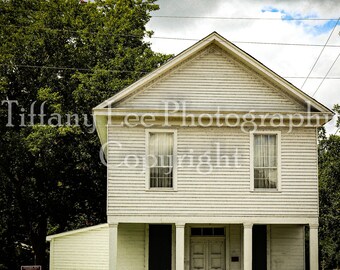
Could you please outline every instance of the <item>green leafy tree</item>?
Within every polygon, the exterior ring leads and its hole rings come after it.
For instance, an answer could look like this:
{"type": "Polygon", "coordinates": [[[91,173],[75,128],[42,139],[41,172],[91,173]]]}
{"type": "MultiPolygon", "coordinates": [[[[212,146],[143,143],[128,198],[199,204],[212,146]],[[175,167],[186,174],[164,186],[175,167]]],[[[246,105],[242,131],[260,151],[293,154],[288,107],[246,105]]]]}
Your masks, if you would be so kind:
{"type": "Polygon", "coordinates": [[[0,110],[0,249],[0,269],[18,269],[20,264],[35,263],[46,266],[46,235],[106,221],[106,170],[98,157],[100,146],[97,136],[93,131],[91,113],[92,108],[167,60],[169,56],[154,53],[143,39],[152,34],[144,28],[150,17],[150,11],[158,9],[153,0],[103,0],[93,1],[61,0],[48,1],[36,0],[0,0],[0,99],[2,103],[0,110]],[[32,123],[29,116],[31,105],[34,114],[40,114],[40,108],[44,109],[45,117],[34,116],[32,123]],[[66,115],[76,115],[80,118],[73,116],[69,124],[66,115]],[[9,104],[13,106],[9,116],[9,104]]]}
{"type": "MultiPolygon", "coordinates": [[[[340,136],[335,135],[331,135],[327,138],[326,136],[321,136],[319,142],[319,189],[320,211],[320,227],[319,231],[320,245],[320,263],[322,269],[340,269],[340,230],[339,232],[340,224],[340,136]]],[[[337,104],[333,109],[340,115],[340,108],[337,104]]],[[[336,126],[340,128],[339,117],[338,117],[336,126]]]]}

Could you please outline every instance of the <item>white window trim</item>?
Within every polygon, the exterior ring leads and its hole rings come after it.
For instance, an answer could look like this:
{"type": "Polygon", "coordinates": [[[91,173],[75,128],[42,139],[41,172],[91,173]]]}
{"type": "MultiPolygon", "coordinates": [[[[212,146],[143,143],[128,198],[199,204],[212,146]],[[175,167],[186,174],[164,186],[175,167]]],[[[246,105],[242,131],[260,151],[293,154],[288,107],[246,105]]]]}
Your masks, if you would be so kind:
{"type": "Polygon", "coordinates": [[[145,187],[146,191],[177,191],[177,130],[175,129],[146,129],[145,132],[145,187]],[[174,138],[173,153],[173,187],[169,188],[155,187],[150,188],[150,172],[148,156],[149,152],[149,143],[150,133],[173,133],[174,138]]]}
{"type": "Polygon", "coordinates": [[[254,192],[281,192],[281,131],[265,130],[261,131],[258,131],[250,132],[250,191],[254,192]],[[270,188],[254,188],[254,135],[258,135],[256,134],[268,134],[272,135],[273,134],[277,136],[277,185],[276,189],[270,188]]]}

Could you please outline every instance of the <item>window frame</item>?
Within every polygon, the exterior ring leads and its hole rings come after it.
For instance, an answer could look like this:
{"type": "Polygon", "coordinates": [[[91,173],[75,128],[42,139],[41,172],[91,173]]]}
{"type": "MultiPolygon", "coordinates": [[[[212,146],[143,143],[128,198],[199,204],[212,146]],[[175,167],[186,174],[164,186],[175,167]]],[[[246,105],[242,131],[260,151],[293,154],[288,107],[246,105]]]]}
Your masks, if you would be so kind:
{"type": "Polygon", "coordinates": [[[146,191],[177,191],[177,130],[175,129],[145,129],[145,183],[145,187],[146,191]],[[172,133],[173,135],[173,172],[172,187],[150,187],[150,174],[149,157],[148,159],[149,151],[149,145],[150,133],[172,133]]]}
{"type": "Polygon", "coordinates": [[[255,192],[281,192],[281,131],[265,130],[261,131],[256,131],[250,132],[250,191],[255,192]],[[254,169],[254,136],[256,135],[276,135],[277,141],[277,183],[276,188],[255,188],[254,169]]]}

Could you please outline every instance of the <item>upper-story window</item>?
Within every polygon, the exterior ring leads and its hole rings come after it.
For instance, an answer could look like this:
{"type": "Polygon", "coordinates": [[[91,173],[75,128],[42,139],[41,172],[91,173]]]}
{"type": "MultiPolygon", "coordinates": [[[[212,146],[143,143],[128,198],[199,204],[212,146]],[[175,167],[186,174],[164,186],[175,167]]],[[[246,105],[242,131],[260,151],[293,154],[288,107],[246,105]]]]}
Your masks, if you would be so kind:
{"type": "Polygon", "coordinates": [[[270,132],[268,133],[262,132],[260,133],[254,133],[253,136],[253,173],[253,184],[255,189],[274,189],[279,190],[280,170],[280,155],[279,151],[280,137],[280,132],[270,132]]]}
{"type": "Polygon", "coordinates": [[[148,143],[147,145],[148,165],[147,171],[148,171],[147,175],[149,183],[149,188],[174,188],[174,181],[175,165],[174,161],[175,151],[175,132],[168,130],[152,130],[147,132],[148,143]]]}

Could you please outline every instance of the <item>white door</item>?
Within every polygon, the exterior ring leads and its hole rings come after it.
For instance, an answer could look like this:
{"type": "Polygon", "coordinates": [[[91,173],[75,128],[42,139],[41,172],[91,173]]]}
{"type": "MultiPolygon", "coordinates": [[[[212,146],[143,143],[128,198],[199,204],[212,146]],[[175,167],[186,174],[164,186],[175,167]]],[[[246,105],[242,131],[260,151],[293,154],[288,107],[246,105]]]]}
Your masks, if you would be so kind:
{"type": "Polygon", "coordinates": [[[224,238],[216,237],[193,237],[191,240],[191,270],[225,270],[225,242],[224,238]]]}

